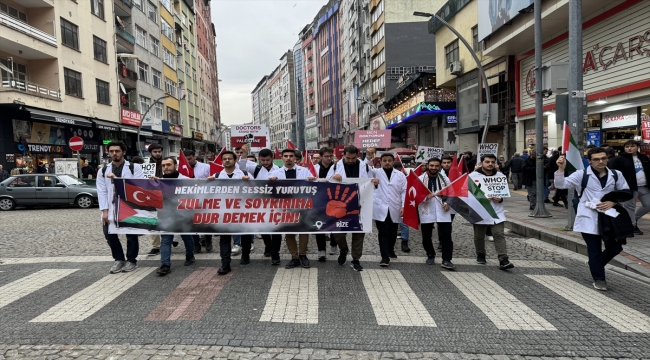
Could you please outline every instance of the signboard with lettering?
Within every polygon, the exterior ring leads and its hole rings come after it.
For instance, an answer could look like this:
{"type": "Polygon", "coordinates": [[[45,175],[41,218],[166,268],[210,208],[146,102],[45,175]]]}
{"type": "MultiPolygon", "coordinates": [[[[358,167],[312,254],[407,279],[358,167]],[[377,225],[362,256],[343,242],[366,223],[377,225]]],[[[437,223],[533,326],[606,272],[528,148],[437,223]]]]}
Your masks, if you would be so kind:
{"type": "Polygon", "coordinates": [[[446,123],[449,124],[457,124],[457,116],[455,115],[448,115],[446,118],[446,123]]]}
{"type": "Polygon", "coordinates": [[[617,128],[631,126],[637,126],[638,122],[637,111],[636,107],[626,109],[602,114],[602,120],[601,124],[603,129],[617,128]]]}
{"type": "Polygon", "coordinates": [[[136,164],[136,165],[141,167],[142,168],[144,177],[147,178],[155,176],[156,170],[156,163],[154,162],[146,162],[148,163],[140,164],[136,164]]]}
{"type": "Polygon", "coordinates": [[[444,149],[442,148],[419,146],[416,152],[415,158],[415,162],[420,162],[418,163],[426,162],[432,158],[436,158],[440,159],[444,154],[444,149]]]}
{"type": "Polygon", "coordinates": [[[599,131],[591,131],[586,133],[586,144],[587,146],[592,145],[599,147],[601,143],[601,132],[599,131]]]}
{"type": "Polygon", "coordinates": [[[391,145],[391,130],[358,130],[354,132],[355,136],[354,145],[362,149],[369,147],[382,148],[389,148],[391,145]]]}
{"type": "Polygon", "coordinates": [[[426,102],[420,102],[414,106],[405,110],[401,113],[395,114],[394,110],[389,113],[387,117],[389,125],[393,124],[397,124],[404,121],[411,116],[418,113],[423,112],[429,112],[452,113],[456,112],[456,102],[438,102],[434,103],[426,102]]]}
{"type": "Polygon", "coordinates": [[[195,139],[199,140],[203,140],[203,134],[199,132],[195,131],[192,132],[192,137],[195,139]]]}
{"type": "Polygon", "coordinates": [[[479,178],[471,178],[470,181],[474,181],[475,184],[479,187],[486,197],[502,198],[506,198],[510,197],[508,182],[506,176],[486,176],[479,178]]]}
{"type": "Polygon", "coordinates": [[[498,143],[481,143],[479,144],[478,145],[477,158],[480,162],[482,155],[490,154],[494,155],[498,157],[498,143]]]}
{"type": "Polygon", "coordinates": [[[122,108],[121,111],[121,123],[126,125],[135,126],[137,127],[141,125],[140,124],[142,120],[142,114],[136,111],[135,111],[128,109],[122,108]]]}
{"type": "Polygon", "coordinates": [[[149,117],[145,118],[142,124],[142,128],[158,131],[162,132],[163,130],[163,120],[155,117],[147,116],[149,117]]]}
{"type": "Polygon", "coordinates": [[[170,126],[170,128],[173,127],[173,133],[176,135],[182,136],[182,127],[179,125],[172,125],[174,126],[170,126]]]}
{"type": "Polygon", "coordinates": [[[231,133],[231,137],[230,146],[234,148],[239,147],[243,145],[248,144],[251,150],[256,152],[268,147],[270,143],[269,132],[267,125],[233,125],[230,127],[231,133]]]}

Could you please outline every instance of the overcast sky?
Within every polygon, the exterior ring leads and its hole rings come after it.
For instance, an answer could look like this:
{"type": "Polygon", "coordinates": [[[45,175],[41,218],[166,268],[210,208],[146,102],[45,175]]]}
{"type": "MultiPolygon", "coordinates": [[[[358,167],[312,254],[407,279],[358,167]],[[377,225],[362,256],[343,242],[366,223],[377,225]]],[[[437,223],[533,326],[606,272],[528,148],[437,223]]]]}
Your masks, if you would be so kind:
{"type": "Polygon", "coordinates": [[[298,40],[298,34],[314,17],[327,0],[211,0],[212,20],[216,28],[217,55],[220,89],[221,120],[225,124],[229,125],[246,123],[252,121],[251,93],[263,76],[271,73],[279,64],[279,60],[283,53],[293,48],[298,40]]]}

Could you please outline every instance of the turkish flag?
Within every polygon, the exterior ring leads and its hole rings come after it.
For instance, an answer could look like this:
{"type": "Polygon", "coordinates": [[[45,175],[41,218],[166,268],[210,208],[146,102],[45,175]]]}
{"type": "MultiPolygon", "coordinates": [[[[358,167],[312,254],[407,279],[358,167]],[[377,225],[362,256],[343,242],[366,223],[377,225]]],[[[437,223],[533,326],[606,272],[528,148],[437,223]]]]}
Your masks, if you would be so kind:
{"type": "Polygon", "coordinates": [[[194,178],[194,171],[185,157],[183,152],[182,149],[179,153],[178,172],[181,174],[190,178],[194,178]]]}
{"type": "Polygon", "coordinates": [[[163,196],[161,190],[146,190],[140,187],[126,183],[125,188],[125,192],[127,201],[139,206],[144,207],[151,207],[159,209],[163,208],[163,196]]]}
{"type": "Polygon", "coordinates": [[[224,170],[224,166],[221,164],[217,164],[213,162],[211,162],[210,164],[209,162],[210,168],[210,176],[214,175],[224,170]]]}
{"type": "Polygon", "coordinates": [[[317,173],[311,157],[307,160],[307,162],[306,166],[314,177],[318,177],[318,173],[317,173]]]}
{"type": "Polygon", "coordinates": [[[227,151],[227,147],[224,146],[219,153],[215,158],[213,162],[213,163],[218,165],[222,165],[222,161],[221,156],[223,152],[227,151]]]}
{"type": "Polygon", "coordinates": [[[296,150],[297,148],[291,141],[287,140],[286,145],[287,149],[296,150]]]}
{"type": "Polygon", "coordinates": [[[415,168],[412,172],[414,172],[418,177],[422,175],[423,173],[423,165],[421,164],[415,168]]]}
{"type": "Polygon", "coordinates": [[[452,162],[451,167],[449,170],[448,174],[446,174],[450,180],[450,181],[454,181],[462,175],[460,169],[460,164],[457,163],[456,158],[456,154],[452,155],[452,162]]]}
{"type": "Polygon", "coordinates": [[[462,156],[458,164],[459,176],[466,173],[469,173],[467,166],[464,159],[466,157],[462,156]]]}
{"type": "MultiPolygon", "coordinates": [[[[395,156],[395,160],[396,162],[400,162],[403,165],[401,158],[399,155],[399,154],[396,153],[395,156]]],[[[401,172],[406,175],[406,172],[403,166],[402,167],[401,172]]]]}
{"type": "Polygon", "coordinates": [[[408,226],[417,230],[419,229],[418,216],[418,211],[417,207],[424,201],[430,192],[414,172],[410,172],[407,178],[407,186],[404,208],[403,219],[403,223],[408,226]]]}
{"type": "Polygon", "coordinates": [[[277,159],[281,158],[281,154],[280,150],[279,150],[276,145],[276,148],[274,154],[274,158],[277,159]]]}

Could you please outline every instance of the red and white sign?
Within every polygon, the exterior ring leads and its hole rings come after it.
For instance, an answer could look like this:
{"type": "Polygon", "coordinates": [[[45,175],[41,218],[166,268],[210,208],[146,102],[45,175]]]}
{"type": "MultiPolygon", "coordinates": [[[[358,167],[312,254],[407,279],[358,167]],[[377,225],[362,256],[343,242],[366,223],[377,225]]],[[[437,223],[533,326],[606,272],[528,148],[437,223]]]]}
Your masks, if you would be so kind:
{"type": "Polygon", "coordinates": [[[121,123],[127,125],[139,127],[142,120],[142,114],[136,111],[135,111],[128,109],[122,108],[121,111],[121,123]]]}
{"type": "Polygon", "coordinates": [[[267,126],[263,125],[234,125],[230,127],[231,133],[231,137],[230,146],[233,148],[239,147],[248,144],[251,150],[256,152],[268,147],[270,144],[269,131],[267,126]]]}
{"type": "Polygon", "coordinates": [[[391,148],[391,130],[356,130],[355,133],[355,138],[354,145],[360,148],[374,147],[377,148],[391,148]]]}
{"type": "Polygon", "coordinates": [[[81,137],[75,136],[69,139],[69,147],[70,147],[72,151],[80,151],[82,148],[83,150],[84,143],[83,139],[81,137]]]}
{"type": "Polygon", "coordinates": [[[637,120],[636,107],[631,108],[602,114],[602,129],[617,128],[629,126],[637,126],[638,124],[637,120]]]}

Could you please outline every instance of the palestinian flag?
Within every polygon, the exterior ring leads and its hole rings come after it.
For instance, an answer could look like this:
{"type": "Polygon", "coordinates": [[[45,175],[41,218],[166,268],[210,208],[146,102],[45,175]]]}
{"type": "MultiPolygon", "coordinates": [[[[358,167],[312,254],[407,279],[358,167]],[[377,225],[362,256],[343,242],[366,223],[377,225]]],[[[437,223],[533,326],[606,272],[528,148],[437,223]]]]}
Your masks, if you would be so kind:
{"type": "Polygon", "coordinates": [[[562,148],[567,162],[566,167],[566,171],[570,174],[576,171],[584,170],[584,166],[581,154],[579,150],[568,125],[565,120],[563,130],[563,135],[562,148]]]}
{"type": "Polygon", "coordinates": [[[150,211],[133,208],[126,202],[120,199],[118,204],[117,215],[117,222],[120,227],[128,227],[152,230],[156,230],[158,223],[157,211],[150,211]]]}
{"type": "Polygon", "coordinates": [[[499,220],[499,216],[491,203],[480,189],[468,175],[470,174],[466,173],[438,192],[436,196],[446,196],[446,203],[460,215],[472,224],[483,223],[493,223],[499,220]]]}

